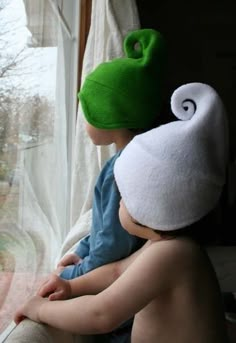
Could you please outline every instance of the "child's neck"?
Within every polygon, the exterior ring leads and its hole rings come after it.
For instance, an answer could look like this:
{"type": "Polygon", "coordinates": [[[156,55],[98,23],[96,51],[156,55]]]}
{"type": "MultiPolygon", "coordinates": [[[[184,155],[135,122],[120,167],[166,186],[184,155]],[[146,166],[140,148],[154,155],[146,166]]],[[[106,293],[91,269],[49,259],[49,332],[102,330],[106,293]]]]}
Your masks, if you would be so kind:
{"type": "Polygon", "coordinates": [[[115,142],[114,142],[116,147],[116,151],[122,150],[133,138],[135,135],[134,133],[128,130],[127,130],[123,132],[123,134],[118,137],[117,138],[115,142]]]}

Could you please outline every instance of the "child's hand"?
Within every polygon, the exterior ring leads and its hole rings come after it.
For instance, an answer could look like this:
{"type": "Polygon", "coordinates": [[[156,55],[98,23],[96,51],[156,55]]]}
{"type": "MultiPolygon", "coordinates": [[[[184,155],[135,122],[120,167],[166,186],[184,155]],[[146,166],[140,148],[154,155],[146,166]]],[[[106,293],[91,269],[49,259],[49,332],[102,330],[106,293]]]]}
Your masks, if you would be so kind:
{"type": "Polygon", "coordinates": [[[39,289],[37,293],[37,295],[42,297],[46,297],[48,296],[49,301],[58,300],[63,300],[67,299],[71,297],[71,289],[70,284],[68,280],[61,279],[61,278],[54,274],[51,274],[48,280],[44,283],[42,285],[39,289]]]}
{"type": "Polygon", "coordinates": [[[65,255],[59,262],[57,266],[58,267],[64,267],[70,265],[77,264],[79,263],[81,259],[80,258],[77,254],[73,253],[68,253],[70,254],[65,255]]]}
{"type": "Polygon", "coordinates": [[[39,314],[40,308],[44,302],[49,300],[43,298],[39,296],[35,296],[31,298],[30,298],[22,307],[17,310],[14,316],[14,320],[17,325],[23,320],[26,318],[28,318],[36,322],[40,322],[39,314]]]}

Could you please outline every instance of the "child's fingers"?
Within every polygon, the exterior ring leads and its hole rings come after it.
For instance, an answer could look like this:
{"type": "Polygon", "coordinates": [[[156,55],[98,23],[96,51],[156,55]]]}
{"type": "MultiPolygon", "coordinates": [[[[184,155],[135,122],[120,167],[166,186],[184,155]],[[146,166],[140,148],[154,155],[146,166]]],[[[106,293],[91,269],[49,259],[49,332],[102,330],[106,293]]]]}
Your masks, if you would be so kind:
{"type": "Polygon", "coordinates": [[[56,290],[57,286],[57,283],[56,285],[55,280],[49,280],[49,281],[41,286],[37,293],[37,295],[42,296],[40,297],[45,297],[52,293],[56,290]]]}
{"type": "Polygon", "coordinates": [[[64,267],[68,265],[74,264],[74,260],[77,259],[76,255],[74,254],[69,254],[65,256],[63,256],[65,257],[60,260],[57,266],[58,267],[64,267]]]}
{"type": "Polygon", "coordinates": [[[67,256],[59,262],[57,266],[58,268],[63,267],[67,267],[65,266],[71,265],[78,264],[80,260],[80,257],[75,254],[71,254],[67,256]]]}
{"type": "Polygon", "coordinates": [[[48,299],[51,301],[57,300],[61,300],[65,299],[64,292],[63,290],[58,290],[60,291],[57,291],[49,295],[48,299]]]}
{"type": "Polygon", "coordinates": [[[19,311],[15,313],[14,317],[13,321],[14,319],[14,321],[17,325],[23,320],[26,318],[20,311],[19,311]]]}
{"type": "Polygon", "coordinates": [[[53,280],[55,280],[54,274],[52,274],[43,282],[42,282],[37,291],[36,294],[37,295],[44,296],[40,293],[42,293],[46,285],[46,288],[48,284],[53,280]]]}
{"type": "Polygon", "coordinates": [[[37,295],[41,296],[42,297],[47,297],[47,296],[55,291],[56,291],[57,288],[61,281],[59,277],[55,274],[52,274],[48,280],[43,284],[42,285],[39,289],[37,293],[37,295]]]}

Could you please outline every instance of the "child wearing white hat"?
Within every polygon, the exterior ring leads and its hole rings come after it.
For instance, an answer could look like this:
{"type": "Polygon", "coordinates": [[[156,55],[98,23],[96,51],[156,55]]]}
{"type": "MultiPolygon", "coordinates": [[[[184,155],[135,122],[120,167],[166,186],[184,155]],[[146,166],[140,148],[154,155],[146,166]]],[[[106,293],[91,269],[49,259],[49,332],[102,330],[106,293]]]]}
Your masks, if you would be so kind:
{"type": "Polygon", "coordinates": [[[41,287],[37,295],[27,302],[14,316],[17,324],[25,317],[65,330],[81,334],[99,334],[111,331],[133,316],[134,320],[131,338],[132,343],[146,342],[205,343],[224,343],[228,342],[220,290],[214,270],[204,250],[195,238],[195,234],[199,228],[196,224],[207,216],[214,208],[219,200],[225,181],[225,175],[228,157],[228,128],[224,107],[217,93],[209,86],[198,82],[180,86],[173,94],[171,100],[172,111],[180,120],[167,124],[135,137],[126,147],[116,162],[114,172],[117,185],[122,197],[119,213],[121,224],[131,234],[148,240],[145,245],[128,258],[103,266],[74,280],[62,280],[55,275],[41,287]],[[49,298],[41,298],[49,294],[49,298]]]}

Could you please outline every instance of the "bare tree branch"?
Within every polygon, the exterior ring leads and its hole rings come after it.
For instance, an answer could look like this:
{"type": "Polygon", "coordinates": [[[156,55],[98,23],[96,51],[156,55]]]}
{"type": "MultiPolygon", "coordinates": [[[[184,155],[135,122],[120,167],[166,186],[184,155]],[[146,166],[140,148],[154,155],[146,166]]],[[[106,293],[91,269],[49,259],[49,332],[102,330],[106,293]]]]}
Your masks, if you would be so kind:
{"type": "MultiPolygon", "coordinates": [[[[17,34],[19,28],[19,23],[20,15],[18,18],[12,19],[8,23],[3,20],[1,21],[4,17],[0,18],[0,79],[10,75],[8,74],[11,72],[25,60],[29,55],[25,53],[27,48],[28,47],[24,46],[19,49],[19,47],[15,49],[13,45],[15,42],[10,39],[5,38],[12,35],[13,36],[17,34]]],[[[0,0],[0,13],[10,4],[11,0],[0,0]]]]}

